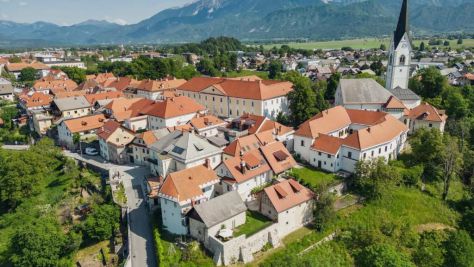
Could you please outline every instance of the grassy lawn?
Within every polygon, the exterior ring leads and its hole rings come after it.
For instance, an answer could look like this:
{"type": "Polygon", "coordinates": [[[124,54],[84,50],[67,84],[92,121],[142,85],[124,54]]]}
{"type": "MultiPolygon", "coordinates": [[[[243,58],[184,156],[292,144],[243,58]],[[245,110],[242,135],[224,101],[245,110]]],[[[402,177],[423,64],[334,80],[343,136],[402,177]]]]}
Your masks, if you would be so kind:
{"type": "MultiPolygon", "coordinates": [[[[296,42],[284,43],[288,45],[293,48],[302,49],[339,49],[343,47],[351,47],[355,49],[362,49],[379,48],[382,43],[389,47],[390,38],[366,38],[364,39],[339,40],[335,41],[322,41],[318,42],[314,41],[304,42],[296,42]]],[[[455,48],[470,47],[474,47],[474,39],[464,39],[462,45],[458,45],[456,40],[448,40],[450,43],[450,47],[455,48]]],[[[282,44],[269,44],[264,46],[265,49],[270,49],[274,47],[281,47],[282,44]]],[[[428,40],[414,40],[413,42],[415,46],[419,46],[422,41],[424,41],[427,46],[428,44],[428,40]]]]}
{"type": "Polygon", "coordinates": [[[310,188],[314,188],[321,185],[332,185],[337,183],[340,179],[335,174],[323,172],[310,167],[304,167],[302,168],[293,168],[290,175],[294,176],[294,178],[301,181],[305,184],[309,186],[310,188]]]}
{"type": "Polygon", "coordinates": [[[237,237],[241,235],[246,235],[246,237],[248,237],[256,233],[272,224],[272,221],[266,217],[261,214],[257,212],[252,211],[248,211],[246,215],[246,223],[236,228],[233,233],[235,237],[237,237]]]}

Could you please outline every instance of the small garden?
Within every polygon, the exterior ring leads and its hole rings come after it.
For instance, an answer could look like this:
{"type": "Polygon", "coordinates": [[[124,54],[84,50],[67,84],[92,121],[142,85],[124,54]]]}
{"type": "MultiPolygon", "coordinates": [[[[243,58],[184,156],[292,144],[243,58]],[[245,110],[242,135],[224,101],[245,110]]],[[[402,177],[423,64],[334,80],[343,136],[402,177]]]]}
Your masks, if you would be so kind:
{"type": "Polygon", "coordinates": [[[336,174],[323,172],[312,167],[305,167],[299,168],[293,168],[289,173],[289,175],[305,186],[312,188],[316,188],[322,186],[328,186],[335,185],[342,180],[336,174]]]}
{"type": "Polygon", "coordinates": [[[269,226],[273,223],[270,219],[259,213],[255,211],[247,211],[246,216],[246,223],[234,229],[233,233],[234,237],[237,237],[241,235],[246,235],[246,237],[252,236],[253,234],[257,233],[262,230],[269,226]]]}

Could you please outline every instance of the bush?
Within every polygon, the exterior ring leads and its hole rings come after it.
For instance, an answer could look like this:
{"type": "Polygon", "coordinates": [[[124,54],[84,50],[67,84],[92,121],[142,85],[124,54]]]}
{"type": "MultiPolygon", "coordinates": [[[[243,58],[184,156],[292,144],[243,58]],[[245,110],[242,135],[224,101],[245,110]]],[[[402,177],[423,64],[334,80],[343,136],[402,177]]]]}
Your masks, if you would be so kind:
{"type": "Polygon", "coordinates": [[[101,241],[105,240],[110,239],[119,228],[120,209],[114,205],[102,205],[93,207],[92,212],[85,221],[82,226],[82,230],[86,238],[96,241],[101,241]]]}
{"type": "Polygon", "coordinates": [[[371,267],[408,267],[415,266],[409,259],[407,255],[401,253],[394,247],[390,245],[386,244],[374,244],[364,249],[358,254],[356,258],[356,262],[358,266],[371,267]]]}
{"type": "Polygon", "coordinates": [[[446,252],[445,266],[468,267],[472,267],[474,262],[474,242],[467,232],[463,230],[458,230],[460,231],[455,231],[450,234],[447,241],[445,242],[446,252]]]}

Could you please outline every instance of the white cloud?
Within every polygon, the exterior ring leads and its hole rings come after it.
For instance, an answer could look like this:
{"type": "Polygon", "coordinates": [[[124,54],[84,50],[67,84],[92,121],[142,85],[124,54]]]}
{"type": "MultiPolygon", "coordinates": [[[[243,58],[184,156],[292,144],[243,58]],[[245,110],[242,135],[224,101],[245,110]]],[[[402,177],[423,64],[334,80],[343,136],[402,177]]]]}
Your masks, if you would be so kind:
{"type": "Polygon", "coordinates": [[[115,23],[120,25],[124,25],[128,24],[128,21],[122,18],[113,18],[109,16],[105,16],[104,20],[108,21],[112,23],[115,23]]]}

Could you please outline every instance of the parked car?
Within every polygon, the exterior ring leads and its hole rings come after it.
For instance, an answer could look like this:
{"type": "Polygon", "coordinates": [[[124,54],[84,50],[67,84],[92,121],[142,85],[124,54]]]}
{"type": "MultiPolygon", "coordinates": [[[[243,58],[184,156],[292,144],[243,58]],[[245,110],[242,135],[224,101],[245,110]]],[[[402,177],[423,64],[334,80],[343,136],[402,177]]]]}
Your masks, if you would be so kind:
{"type": "Polygon", "coordinates": [[[96,156],[100,153],[97,151],[98,150],[92,147],[88,147],[85,149],[85,153],[90,156],[96,156]]]}

